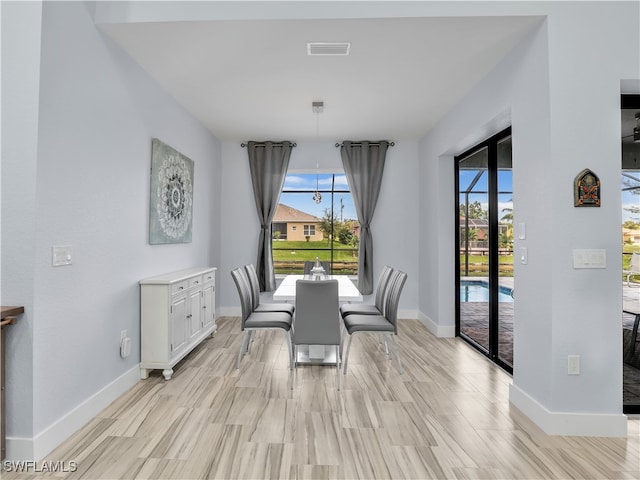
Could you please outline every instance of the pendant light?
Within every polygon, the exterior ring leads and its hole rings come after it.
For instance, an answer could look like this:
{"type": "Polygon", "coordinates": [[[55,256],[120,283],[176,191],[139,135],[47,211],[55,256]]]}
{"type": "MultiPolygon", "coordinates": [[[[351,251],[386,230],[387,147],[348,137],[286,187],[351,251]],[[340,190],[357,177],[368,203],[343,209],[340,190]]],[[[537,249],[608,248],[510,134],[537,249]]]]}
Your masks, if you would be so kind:
{"type": "MultiPolygon", "coordinates": [[[[324,107],[324,103],[320,101],[313,101],[312,104],[312,110],[316,115],[316,140],[319,136],[319,114],[322,113],[324,107]]],[[[320,204],[322,200],[322,196],[319,190],[319,164],[316,164],[316,189],[313,195],[313,199],[316,204],[320,204]]]]}
{"type": "Polygon", "coordinates": [[[320,204],[322,200],[322,196],[320,192],[319,191],[319,166],[317,163],[316,170],[317,170],[316,177],[316,189],[313,196],[313,200],[314,200],[316,204],[320,204]]]}

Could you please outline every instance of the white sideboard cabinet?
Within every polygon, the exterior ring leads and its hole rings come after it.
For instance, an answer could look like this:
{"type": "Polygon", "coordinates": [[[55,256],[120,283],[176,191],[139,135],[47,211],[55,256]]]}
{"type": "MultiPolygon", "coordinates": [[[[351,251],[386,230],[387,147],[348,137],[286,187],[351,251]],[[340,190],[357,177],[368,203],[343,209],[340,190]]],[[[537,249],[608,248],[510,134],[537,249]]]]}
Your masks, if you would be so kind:
{"type": "Polygon", "coordinates": [[[215,267],[207,268],[191,268],[141,280],[141,356],[140,371],[142,379],[146,379],[152,369],[162,369],[166,380],[172,379],[173,367],[209,335],[213,335],[217,327],[215,320],[215,267]]]}

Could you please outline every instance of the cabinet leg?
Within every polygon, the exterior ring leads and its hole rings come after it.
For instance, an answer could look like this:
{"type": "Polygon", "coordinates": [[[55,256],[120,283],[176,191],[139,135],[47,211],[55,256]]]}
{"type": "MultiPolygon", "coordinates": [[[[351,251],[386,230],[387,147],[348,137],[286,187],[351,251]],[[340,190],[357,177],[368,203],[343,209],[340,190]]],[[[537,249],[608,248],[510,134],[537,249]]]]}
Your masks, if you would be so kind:
{"type": "Polygon", "coordinates": [[[140,375],[141,379],[147,379],[149,374],[149,370],[145,368],[140,368],[140,375]]]}
{"type": "Polygon", "coordinates": [[[166,369],[162,371],[164,377],[167,381],[171,379],[173,372],[173,370],[171,369],[166,369]]]}

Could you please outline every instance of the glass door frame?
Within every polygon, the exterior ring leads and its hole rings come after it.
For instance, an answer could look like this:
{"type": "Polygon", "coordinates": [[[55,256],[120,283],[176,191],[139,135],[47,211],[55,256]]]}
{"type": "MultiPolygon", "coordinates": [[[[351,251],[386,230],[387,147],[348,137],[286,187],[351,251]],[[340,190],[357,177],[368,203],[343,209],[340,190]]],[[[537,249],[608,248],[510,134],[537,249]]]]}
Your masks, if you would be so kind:
{"type": "Polygon", "coordinates": [[[511,374],[514,368],[499,357],[499,304],[498,300],[499,286],[499,254],[498,183],[498,144],[511,136],[511,127],[509,127],[454,157],[455,201],[455,274],[455,336],[463,339],[486,356],[492,361],[511,374]],[[470,337],[461,332],[460,320],[460,216],[459,167],[460,161],[485,148],[487,149],[488,161],[488,213],[489,225],[488,232],[489,236],[488,251],[489,263],[488,267],[489,297],[489,323],[488,350],[470,337]]]}
{"type": "MultiPolygon", "coordinates": [[[[627,110],[640,111],[640,94],[621,94],[621,110],[627,110]]],[[[623,392],[623,414],[640,414],[640,397],[629,399],[625,399],[626,394],[623,392]]],[[[621,174],[624,174],[625,170],[631,170],[630,168],[626,168],[625,162],[623,158],[621,158],[621,174]]],[[[625,383],[628,379],[623,370],[623,391],[626,388],[625,383]]],[[[623,345],[623,369],[624,369],[624,363],[626,359],[624,355],[624,342],[623,345]]],[[[624,148],[621,143],[621,157],[624,156],[624,148]]],[[[634,337],[631,341],[637,340],[634,337]]],[[[623,334],[623,343],[624,341],[624,332],[623,334]]]]}

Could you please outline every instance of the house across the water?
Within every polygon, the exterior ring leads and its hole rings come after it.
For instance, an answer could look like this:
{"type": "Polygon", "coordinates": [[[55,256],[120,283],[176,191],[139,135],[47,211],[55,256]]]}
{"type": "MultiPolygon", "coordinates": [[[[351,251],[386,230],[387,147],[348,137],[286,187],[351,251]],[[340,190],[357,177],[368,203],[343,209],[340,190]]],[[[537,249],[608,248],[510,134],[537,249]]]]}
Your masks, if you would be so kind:
{"type": "Polygon", "coordinates": [[[323,240],[323,233],[319,227],[322,219],[284,204],[279,204],[274,215],[272,222],[272,232],[274,239],[293,241],[319,241],[323,240]]]}

